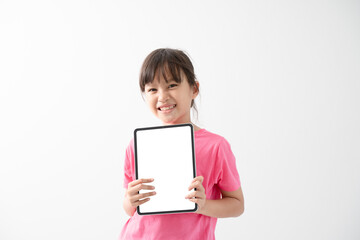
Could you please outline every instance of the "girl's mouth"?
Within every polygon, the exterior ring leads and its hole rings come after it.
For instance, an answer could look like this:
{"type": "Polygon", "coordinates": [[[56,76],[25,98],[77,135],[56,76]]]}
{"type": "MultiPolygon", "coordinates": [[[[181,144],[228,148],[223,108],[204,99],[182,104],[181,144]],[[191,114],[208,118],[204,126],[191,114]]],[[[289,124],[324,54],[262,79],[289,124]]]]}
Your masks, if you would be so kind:
{"type": "Polygon", "coordinates": [[[158,108],[158,110],[163,111],[171,110],[172,109],[176,107],[176,104],[172,105],[164,107],[158,108]]]}

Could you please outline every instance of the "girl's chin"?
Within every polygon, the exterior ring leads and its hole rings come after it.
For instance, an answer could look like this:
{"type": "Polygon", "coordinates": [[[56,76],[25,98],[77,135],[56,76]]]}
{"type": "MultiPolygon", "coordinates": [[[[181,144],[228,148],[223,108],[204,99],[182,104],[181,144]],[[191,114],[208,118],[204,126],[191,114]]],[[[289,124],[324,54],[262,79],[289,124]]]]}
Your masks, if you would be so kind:
{"type": "Polygon", "coordinates": [[[179,124],[175,121],[171,121],[160,119],[162,121],[163,125],[170,125],[179,124]]]}
{"type": "Polygon", "coordinates": [[[171,125],[178,124],[179,121],[175,120],[177,119],[163,118],[159,118],[162,122],[164,125],[171,125]]]}
{"type": "Polygon", "coordinates": [[[191,121],[190,115],[188,121],[186,117],[184,120],[184,118],[173,116],[162,116],[157,115],[158,119],[164,124],[162,125],[172,125],[179,124],[190,123],[191,121]]]}
{"type": "Polygon", "coordinates": [[[173,121],[169,120],[159,119],[162,121],[163,125],[172,125],[181,124],[188,123],[192,122],[189,120],[189,121],[171,120],[173,121]]]}

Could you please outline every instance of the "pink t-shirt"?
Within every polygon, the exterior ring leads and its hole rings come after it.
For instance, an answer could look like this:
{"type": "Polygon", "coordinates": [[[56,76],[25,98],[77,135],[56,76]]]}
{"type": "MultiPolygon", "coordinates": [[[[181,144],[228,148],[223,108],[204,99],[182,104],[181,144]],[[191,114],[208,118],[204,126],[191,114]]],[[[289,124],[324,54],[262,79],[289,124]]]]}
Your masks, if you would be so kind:
{"type": "MultiPolygon", "coordinates": [[[[159,240],[184,239],[215,239],[215,229],[217,218],[215,218],[195,213],[163,214],[165,215],[138,215],[136,211],[133,216],[126,222],[119,237],[119,240],[130,240],[135,239],[150,240],[155,239],[159,240]]],[[[203,129],[194,132],[197,176],[204,176],[203,184],[207,199],[221,199],[221,189],[225,191],[236,191],[240,186],[240,181],[236,166],[236,162],[229,143],[222,137],[203,129]]],[[[134,142],[132,140],[126,150],[124,169],[124,187],[127,188],[129,183],[135,179],[134,162],[134,142]]]]}

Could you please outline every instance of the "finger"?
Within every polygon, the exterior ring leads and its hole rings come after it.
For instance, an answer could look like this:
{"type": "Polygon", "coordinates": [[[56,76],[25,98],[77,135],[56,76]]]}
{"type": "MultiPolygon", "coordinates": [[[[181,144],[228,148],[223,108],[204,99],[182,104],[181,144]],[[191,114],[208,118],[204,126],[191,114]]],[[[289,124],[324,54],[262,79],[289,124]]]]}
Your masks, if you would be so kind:
{"type": "Polygon", "coordinates": [[[140,178],[142,179],[138,179],[133,181],[128,184],[128,188],[134,187],[135,186],[141,183],[147,183],[152,182],[155,180],[152,178],[140,178]]]}
{"type": "Polygon", "coordinates": [[[191,193],[185,196],[187,197],[184,198],[188,199],[198,197],[200,197],[195,194],[198,192],[195,191],[191,193]]]}
{"type": "Polygon", "coordinates": [[[149,198],[145,198],[145,199],[138,201],[137,201],[133,204],[131,205],[134,207],[140,206],[141,205],[149,201],[151,199],[149,198]]]}
{"type": "Polygon", "coordinates": [[[192,185],[193,184],[197,182],[200,182],[201,184],[202,185],[204,178],[203,176],[199,176],[195,177],[192,181],[190,186],[189,185],[189,190],[194,189],[192,188],[196,188],[192,185]]]}
{"type": "Polygon", "coordinates": [[[191,183],[188,189],[189,191],[197,187],[197,184],[200,182],[197,181],[192,183],[191,183]]]}
{"type": "Polygon", "coordinates": [[[190,185],[188,189],[189,191],[195,188],[196,188],[196,191],[203,191],[205,190],[201,182],[197,181],[194,182],[190,185]]]}
{"type": "Polygon", "coordinates": [[[138,184],[140,185],[138,185],[134,188],[138,189],[138,191],[143,190],[152,190],[156,188],[152,185],[138,184]]]}
{"type": "Polygon", "coordinates": [[[131,198],[131,201],[134,202],[139,201],[139,200],[144,198],[149,197],[156,195],[156,192],[154,191],[152,192],[144,193],[136,195],[131,198]]]}
{"type": "Polygon", "coordinates": [[[129,195],[133,195],[137,194],[140,190],[154,190],[155,188],[155,187],[151,185],[147,185],[142,183],[139,184],[133,187],[128,189],[128,193],[129,195]]]}
{"type": "Polygon", "coordinates": [[[202,176],[199,176],[195,177],[192,181],[192,183],[196,181],[200,181],[202,183],[204,179],[204,177],[202,176]]]}
{"type": "Polygon", "coordinates": [[[193,202],[198,204],[200,200],[201,199],[197,199],[191,198],[193,199],[189,199],[189,201],[193,202]]]}
{"type": "Polygon", "coordinates": [[[206,195],[200,192],[196,191],[193,192],[185,196],[187,197],[184,198],[189,199],[195,198],[199,199],[203,199],[207,196],[206,195]]]}
{"type": "Polygon", "coordinates": [[[153,190],[156,188],[153,186],[146,185],[142,184],[140,184],[130,189],[128,189],[128,194],[129,196],[133,196],[139,194],[139,191],[142,190],[153,190]]]}

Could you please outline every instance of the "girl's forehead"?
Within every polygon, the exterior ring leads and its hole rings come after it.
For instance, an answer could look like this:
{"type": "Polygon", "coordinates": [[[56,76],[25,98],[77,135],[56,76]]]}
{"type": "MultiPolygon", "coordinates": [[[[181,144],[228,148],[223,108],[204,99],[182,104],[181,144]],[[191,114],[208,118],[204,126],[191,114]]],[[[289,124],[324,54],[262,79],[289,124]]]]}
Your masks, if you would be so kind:
{"type": "Polygon", "coordinates": [[[175,80],[171,77],[170,77],[166,79],[162,77],[155,77],[153,80],[153,81],[146,83],[145,86],[154,85],[162,85],[162,84],[164,85],[169,83],[170,82],[174,82],[175,80]]]}
{"type": "Polygon", "coordinates": [[[181,83],[184,77],[186,78],[182,71],[181,72],[179,77],[174,77],[169,71],[162,73],[161,72],[157,70],[154,75],[154,79],[150,82],[146,83],[145,86],[147,85],[162,84],[166,84],[170,82],[174,82],[181,83]]]}

